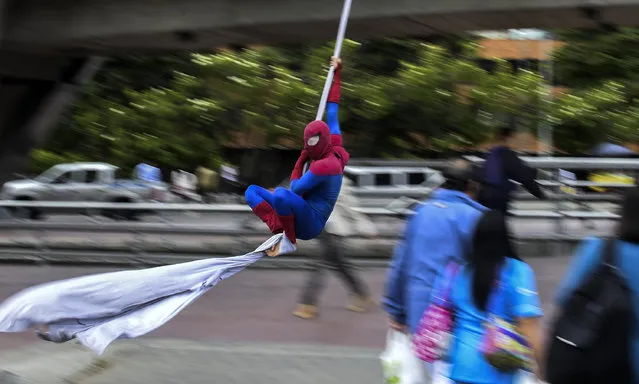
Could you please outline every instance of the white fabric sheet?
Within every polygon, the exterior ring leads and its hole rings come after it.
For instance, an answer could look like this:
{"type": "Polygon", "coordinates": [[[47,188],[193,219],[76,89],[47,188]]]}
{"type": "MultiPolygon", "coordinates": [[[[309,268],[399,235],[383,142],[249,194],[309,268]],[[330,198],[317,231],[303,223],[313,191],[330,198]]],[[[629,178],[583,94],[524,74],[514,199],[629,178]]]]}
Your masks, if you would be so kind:
{"type": "Polygon", "coordinates": [[[121,271],[80,277],[47,283],[26,289],[12,296],[0,305],[0,332],[22,332],[40,325],[48,325],[48,333],[54,339],[75,339],[98,354],[102,354],[115,339],[139,337],[156,329],[170,320],[191,303],[221,281],[239,272],[265,255],[265,251],[280,241],[280,254],[293,252],[296,248],[282,233],[273,236],[252,252],[241,256],[209,259],[140,270],[121,271]]]}

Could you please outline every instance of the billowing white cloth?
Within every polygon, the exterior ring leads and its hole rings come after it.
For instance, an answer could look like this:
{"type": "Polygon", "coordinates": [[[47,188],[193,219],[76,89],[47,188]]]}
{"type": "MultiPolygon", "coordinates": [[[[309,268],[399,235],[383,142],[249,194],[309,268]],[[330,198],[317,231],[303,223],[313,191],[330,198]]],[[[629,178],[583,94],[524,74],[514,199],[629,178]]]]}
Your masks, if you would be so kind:
{"type": "Polygon", "coordinates": [[[48,283],[29,288],[12,296],[0,305],[0,332],[22,332],[40,325],[48,325],[50,335],[61,335],[65,338],[75,338],[82,344],[101,355],[110,343],[117,339],[139,337],[156,329],[170,320],[191,303],[221,281],[239,272],[265,255],[265,251],[280,241],[280,254],[289,253],[297,249],[282,233],[273,236],[254,251],[245,255],[225,258],[215,258],[140,270],[123,271],[86,276],[48,283]]]}

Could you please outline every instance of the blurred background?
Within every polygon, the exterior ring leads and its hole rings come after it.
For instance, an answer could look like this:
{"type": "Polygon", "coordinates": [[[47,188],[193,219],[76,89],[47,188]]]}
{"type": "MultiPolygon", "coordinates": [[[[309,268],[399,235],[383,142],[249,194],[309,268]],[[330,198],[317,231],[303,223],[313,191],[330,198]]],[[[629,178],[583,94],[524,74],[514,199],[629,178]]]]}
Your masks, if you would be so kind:
{"type": "MultiPolygon", "coordinates": [[[[310,1],[206,1],[182,2],[134,1],[0,1],[0,41],[0,208],[0,297],[5,298],[29,286],[76,276],[235,255],[251,251],[269,235],[242,200],[249,183],[273,188],[287,179],[302,147],[303,129],[314,119],[327,72],[341,2],[309,6],[310,1]]],[[[639,166],[639,33],[636,0],[601,5],[601,10],[583,9],[581,1],[557,10],[550,6],[514,0],[490,13],[481,2],[460,13],[455,1],[440,2],[452,7],[439,15],[438,2],[402,1],[407,10],[385,1],[368,10],[371,3],[357,2],[341,55],[344,67],[339,119],[351,161],[344,174],[352,180],[357,211],[373,221],[377,236],[348,236],[340,246],[377,300],[383,292],[385,269],[403,229],[408,207],[425,198],[441,181],[439,171],[449,157],[470,156],[479,164],[487,151],[500,142],[497,133],[505,127],[516,131],[512,146],[538,172],[537,181],[548,193],[549,201],[538,201],[521,189],[514,194],[510,222],[522,254],[535,270],[544,308],[551,316],[554,291],[568,264],[574,245],[585,236],[611,234],[616,225],[620,191],[634,185],[639,166]],[[516,26],[546,28],[480,30],[516,26]],[[628,27],[604,23],[606,17],[628,27]]],[[[303,322],[291,316],[310,267],[314,269],[323,245],[317,241],[303,242],[296,254],[264,260],[224,283],[146,339],[116,344],[102,360],[70,344],[62,346],[41,343],[31,334],[1,334],[0,383],[6,370],[28,378],[31,383],[185,383],[211,381],[222,383],[367,383],[382,379],[378,358],[387,327],[385,313],[375,305],[364,315],[343,310],[349,295],[337,284],[328,284],[317,321],[303,322]]]]}
{"type": "MultiPolygon", "coordinates": [[[[483,32],[419,39],[383,39],[346,42],[342,56],[345,64],[343,100],[340,115],[348,149],[354,158],[441,158],[459,154],[474,154],[490,148],[497,129],[509,125],[518,131],[517,149],[523,153],[574,156],[589,154],[599,143],[610,142],[635,150],[638,140],[639,111],[635,101],[639,91],[637,51],[639,31],[630,27],[617,30],[571,31],[512,30],[483,32]]],[[[289,46],[222,47],[211,53],[186,53],[159,55],[128,55],[110,58],[68,111],[45,146],[31,152],[27,173],[36,174],[56,164],[77,161],[100,161],[114,164],[129,172],[141,161],[154,161],[165,175],[176,168],[191,171],[201,166],[217,170],[224,162],[236,166],[243,182],[274,185],[286,177],[297,156],[304,127],[313,118],[326,72],[326,63],[332,52],[332,43],[289,46]]]]}

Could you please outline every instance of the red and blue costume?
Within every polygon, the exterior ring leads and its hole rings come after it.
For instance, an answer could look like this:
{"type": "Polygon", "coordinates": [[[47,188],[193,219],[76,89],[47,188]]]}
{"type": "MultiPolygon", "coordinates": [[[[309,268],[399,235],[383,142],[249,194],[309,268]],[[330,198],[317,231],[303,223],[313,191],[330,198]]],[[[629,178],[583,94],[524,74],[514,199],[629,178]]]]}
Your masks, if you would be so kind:
{"type": "Polygon", "coordinates": [[[284,233],[295,244],[296,239],[309,240],[318,236],[322,231],[336,203],[341,187],[344,169],[349,159],[349,154],[344,148],[338,118],[338,113],[341,85],[341,65],[335,71],[332,85],[329,93],[326,112],[328,124],[322,121],[314,121],[307,125],[304,132],[305,145],[296,163],[291,175],[290,189],[278,188],[273,192],[255,185],[250,185],[245,194],[246,201],[258,217],[267,224],[272,233],[284,233]],[[304,173],[305,164],[310,161],[310,168],[304,173]]]}

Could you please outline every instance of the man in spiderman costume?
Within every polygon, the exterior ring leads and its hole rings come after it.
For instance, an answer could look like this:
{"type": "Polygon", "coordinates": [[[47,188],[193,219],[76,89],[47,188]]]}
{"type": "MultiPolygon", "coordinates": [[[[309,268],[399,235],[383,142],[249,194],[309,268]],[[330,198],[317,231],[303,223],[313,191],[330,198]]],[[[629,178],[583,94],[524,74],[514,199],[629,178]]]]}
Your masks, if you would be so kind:
{"type": "Polygon", "coordinates": [[[249,186],[245,194],[246,201],[258,217],[265,222],[273,234],[284,232],[292,243],[296,243],[296,239],[309,240],[318,236],[322,231],[335,205],[340,192],[344,169],[349,159],[349,154],[344,148],[338,118],[338,113],[341,85],[341,59],[333,57],[330,65],[335,67],[334,77],[328,97],[326,114],[328,124],[318,120],[307,125],[304,132],[304,148],[297,161],[291,175],[290,189],[278,188],[272,192],[264,188],[254,185],[249,186]],[[305,164],[310,161],[310,168],[304,173],[305,164]]]}

